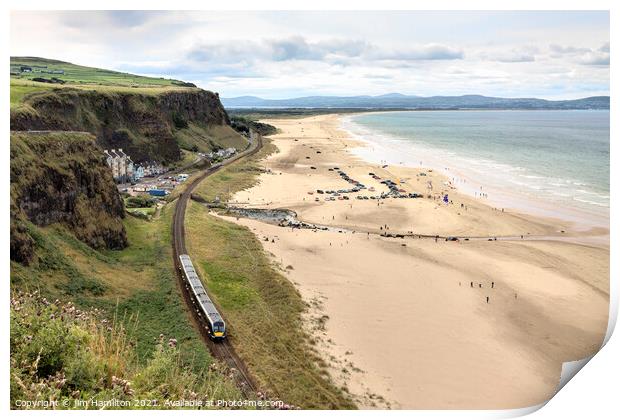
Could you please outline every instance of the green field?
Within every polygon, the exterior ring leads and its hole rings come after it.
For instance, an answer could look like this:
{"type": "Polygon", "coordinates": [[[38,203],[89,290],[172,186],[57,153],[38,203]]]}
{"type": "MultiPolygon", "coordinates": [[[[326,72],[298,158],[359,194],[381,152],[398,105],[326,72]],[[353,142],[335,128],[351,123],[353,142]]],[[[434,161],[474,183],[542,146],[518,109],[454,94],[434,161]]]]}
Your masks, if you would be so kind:
{"type": "Polygon", "coordinates": [[[24,80],[30,80],[37,77],[49,79],[55,77],[71,84],[116,86],[139,87],[155,87],[176,86],[183,85],[182,81],[171,79],[150,77],[135,75],[128,73],[121,72],[77,65],[65,62],[35,57],[11,57],[10,61],[11,73],[20,73],[17,75],[11,74],[12,78],[24,80]],[[29,72],[19,71],[23,67],[29,67],[33,70],[29,72]],[[55,71],[62,71],[62,74],[49,73],[55,71]]]}
{"type": "Polygon", "coordinates": [[[11,57],[10,64],[11,78],[11,107],[18,106],[27,94],[48,90],[66,88],[91,89],[101,91],[124,92],[130,92],[146,94],[156,94],[171,90],[196,89],[179,80],[141,76],[121,72],[77,65],[56,60],[32,57],[11,57]],[[53,77],[65,83],[49,83],[32,81],[36,78],[41,78],[51,81],[53,77]],[[20,70],[25,67],[29,67],[33,71],[26,72],[20,70]],[[62,74],[49,73],[54,71],[63,71],[62,74]]]}

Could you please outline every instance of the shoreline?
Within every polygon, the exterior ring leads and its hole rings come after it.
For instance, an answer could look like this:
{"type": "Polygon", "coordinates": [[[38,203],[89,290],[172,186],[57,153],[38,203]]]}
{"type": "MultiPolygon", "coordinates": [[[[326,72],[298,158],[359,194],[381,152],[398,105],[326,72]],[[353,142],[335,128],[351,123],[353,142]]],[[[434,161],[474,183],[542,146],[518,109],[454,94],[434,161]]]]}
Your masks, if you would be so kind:
{"type": "Polygon", "coordinates": [[[333,380],[354,395],[360,408],[515,408],[538,404],[553,395],[563,361],[580,359],[598,350],[607,326],[609,247],[604,243],[583,245],[575,242],[587,240],[588,233],[574,231],[571,223],[498,210],[445,185],[441,174],[427,170],[426,177],[419,176],[420,169],[397,167],[384,168],[361,160],[350,151],[361,144],[339,128],[339,116],[324,115],[292,119],[267,120],[282,130],[271,138],[280,151],[261,161],[265,169],[255,187],[236,193],[230,204],[267,209],[285,208],[293,210],[303,222],[347,228],[347,232],[292,229],[251,219],[220,216],[249,228],[260,240],[264,248],[310,306],[306,325],[320,354],[324,355],[333,380]],[[439,196],[446,187],[453,202],[448,206],[433,198],[386,198],[379,200],[357,200],[355,194],[371,195],[368,189],[351,195],[349,200],[326,201],[316,190],[346,189],[350,185],[333,170],[334,166],[378,193],[386,191],[386,186],[368,175],[370,171],[382,179],[398,179],[403,190],[416,191],[431,178],[439,196]],[[440,241],[381,237],[382,233],[398,231],[450,235],[549,235],[547,239],[524,241],[440,241]]]}
{"type": "MultiPolygon", "coordinates": [[[[429,147],[414,143],[406,143],[406,156],[401,155],[405,149],[396,147],[404,140],[369,128],[352,120],[358,115],[372,114],[372,112],[342,115],[340,127],[352,137],[364,145],[352,151],[360,159],[377,164],[385,164],[418,168],[431,168],[443,174],[461,192],[475,198],[481,198],[478,194],[483,191],[486,195],[484,200],[488,205],[526,214],[533,217],[554,218],[573,223],[575,228],[582,231],[609,227],[609,208],[598,204],[597,207],[585,206],[581,199],[573,198],[575,204],[569,208],[563,204],[559,210],[557,203],[548,197],[544,199],[524,192],[514,193],[506,182],[518,183],[518,181],[510,179],[503,180],[504,184],[489,185],[489,180],[484,180],[486,174],[463,166],[463,161],[459,165],[447,167],[446,160],[460,161],[472,159],[456,155],[449,151],[425,149],[429,147]],[[441,160],[431,157],[431,153],[440,153],[449,156],[441,160]],[[372,139],[379,136],[387,141],[387,145],[372,139]],[[389,146],[395,146],[401,153],[396,160],[394,148],[389,146]],[[419,160],[411,161],[414,152],[419,160]]],[[[511,166],[495,162],[488,162],[501,166],[511,166]]],[[[542,175],[533,178],[544,178],[542,175]]],[[[516,188],[520,187],[517,183],[516,188]]]]}

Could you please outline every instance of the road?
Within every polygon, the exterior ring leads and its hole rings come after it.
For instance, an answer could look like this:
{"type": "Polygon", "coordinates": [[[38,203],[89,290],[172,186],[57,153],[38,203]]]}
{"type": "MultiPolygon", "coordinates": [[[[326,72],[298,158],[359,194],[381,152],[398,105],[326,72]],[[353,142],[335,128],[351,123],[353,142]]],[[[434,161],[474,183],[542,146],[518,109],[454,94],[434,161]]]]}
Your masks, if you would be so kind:
{"type": "MultiPolygon", "coordinates": [[[[205,342],[214,356],[226,364],[234,376],[236,382],[240,389],[247,398],[254,398],[257,389],[254,381],[243,362],[236,353],[229,339],[223,341],[219,343],[215,343],[208,338],[206,327],[206,323],[193,303],[183,278],[177,255],[184,254],[189,254],[186,247],[184,221],[188,202],[194,189],[206,178],[232,163],[257,153],[262,147],[262,139],[260,135],[252,134],[249,147],[244,151],[226,160],[206,169],[196,178],[192,180],[178,198],[173,217],[173,260],[178,282],[182,291],[185,302],[190,311],[193,315],[193,319],[205,342]]],[[[225,313],[221,315],[226,319],[225,313]]]]}

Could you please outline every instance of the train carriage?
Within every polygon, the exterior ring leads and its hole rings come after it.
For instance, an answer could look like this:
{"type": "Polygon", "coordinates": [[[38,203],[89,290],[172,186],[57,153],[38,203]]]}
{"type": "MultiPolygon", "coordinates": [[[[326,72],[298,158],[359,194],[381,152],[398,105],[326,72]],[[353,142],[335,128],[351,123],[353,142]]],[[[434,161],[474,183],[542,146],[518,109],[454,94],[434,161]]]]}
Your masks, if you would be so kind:
{"type": "Polygon", "coordinates": [[[224,321],[209,297],[201,281],[196,272],[189,255],[183,254],[179,256],[180,265],[192,296],[202,315],[206,320],[208,324],[208,332],[211,339],[215,341],[222,341],[226,336],[226,326],[224,321]]]}

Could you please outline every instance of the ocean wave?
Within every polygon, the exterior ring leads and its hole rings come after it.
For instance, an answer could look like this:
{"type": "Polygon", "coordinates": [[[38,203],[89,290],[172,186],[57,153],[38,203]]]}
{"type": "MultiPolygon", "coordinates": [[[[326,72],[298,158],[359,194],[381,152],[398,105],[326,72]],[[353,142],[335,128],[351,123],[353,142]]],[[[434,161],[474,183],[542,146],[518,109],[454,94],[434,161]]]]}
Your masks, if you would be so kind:
{"type": "MultiPolygon", "coordinates": [[[[348,116],[342,119],[341,128],[366,145],[358,150],[360,158],[378,163],[404,164],[415,167],[421,166],[435,169],[449,177],[467,180],[464,192],[474,194],[478,186],[484,186],[484,190],[489,196],[491,203],[496,196],[500,200],[507,195],[503,193],[508,191],[508,196],[521,196],[523,201],[523,210],[528,211],[532,208],[532,201],[542,200],[547,207],[556,208],[559,214],[564,207],[577,211],[588,206],[599,208],[609,207],[608,197],[584,188],[578,190],[574,187],[585,187],[589,185],[585,180],[546,176],[535,169],[474,155],[477,150],[449,150],[442,147],[431,145],[418,135],[409,137],[384,132],[379,129],[362,125],[352,120],[358,116],[348,116]]],[[[516,201],[512,200],[508,205],[514,205],[516,201]]],[[[495,205],[501,204],[496,201],[495,205]]]]}
{"type": "Polygon", "coordinates": [[[582,199],[577,197],[573,197],[573,200],[583,203],[584,203],[597,206],[600,207],[608,207],[608,204],[606,203],[601,203],[590,200],[582,199]]]}

